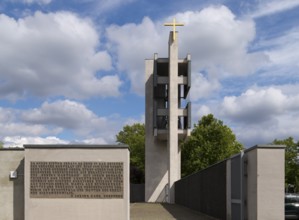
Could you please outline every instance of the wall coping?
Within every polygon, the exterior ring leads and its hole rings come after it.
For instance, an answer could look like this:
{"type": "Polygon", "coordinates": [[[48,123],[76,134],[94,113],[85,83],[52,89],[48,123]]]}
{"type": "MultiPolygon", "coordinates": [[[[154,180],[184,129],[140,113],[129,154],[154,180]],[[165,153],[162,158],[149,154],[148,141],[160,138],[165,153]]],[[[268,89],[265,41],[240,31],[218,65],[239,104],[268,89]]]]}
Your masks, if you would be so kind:
{"type": "Polygon", "coordinates": [[[7,148],[1,148],[0,151],[24,151],[24,148],[18,148],[11,147],[7,148]]]}
{"type": "Polygon", "coordinates": [[[259,149],[284,149],[287,147],[284,145],[255,145],[255,146],[248,148],[244,150],[244,153],[246,153],[252,150],[259,149]]]}
{"type": "Polygon", "coordinates": [[[30,144],[28,145],[24,145],[24,149],[129,149],[129,147],[130,146],[121,144],[119,145],[100,145],[82,144],[30,144]]]}
{"type": "Polygon", "coordinates": [[[260,149],[285,149],[286,146],[284,145],[254,145],[254,146],[243,150],[239,153],[230,156],[230,157],[223,160],[219,161],[214,164],[213,164],[208,167],[201,170],[199,170],[180,179],[179,181],[186,178],[196,174],[212,167],[219,165],[219,164],[227,161],[233,158],[238,156],[243,153],[243,154],[253,150],[260,149]]]}

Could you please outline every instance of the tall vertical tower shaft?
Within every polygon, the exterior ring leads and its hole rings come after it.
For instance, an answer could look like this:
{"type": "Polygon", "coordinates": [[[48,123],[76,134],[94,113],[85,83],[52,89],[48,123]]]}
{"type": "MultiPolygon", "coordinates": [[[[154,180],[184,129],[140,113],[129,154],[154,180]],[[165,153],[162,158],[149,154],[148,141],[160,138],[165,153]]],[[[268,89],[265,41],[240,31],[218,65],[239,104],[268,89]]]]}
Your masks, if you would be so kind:
{"type": "Polygon", "coordinates": [[[178,91],[178,44],[177,39],[172,36],[174,33],[169,35],[169,75],[168,104],[169,102],[168,109],[168,120],[169,124],[168,131],[168,137],[167,144],[169,161],[168,170],[169,197],[169,202],[174,204],[174,185],[175,181],[179,180],[181,176],[180,175],[180,165],[181,159],[180,155],[181,151],[178,145],[178,110],[179,106],[178,91]]]}
{"type": "Polygon", "coordinates": [[[148,202],[162,202],[175,203],[175,192],[174,183],[181,178],[181,151],[179,145],[179,140],[183,140],[190,135],[191,121],[191,103],[186,102],[190,87],[191,64],[190,55],[183,59],[178,59],[178,37],[175,37],[177,32],[171,31],[169,37],[168,54],[168,58],[159,58],[157,53],[153,59],[147,59],[145,62],[146,87],[145,85],[146,101],[146,106],[145,110],[146,122],[145,169],[145,200],[148,202]]]}

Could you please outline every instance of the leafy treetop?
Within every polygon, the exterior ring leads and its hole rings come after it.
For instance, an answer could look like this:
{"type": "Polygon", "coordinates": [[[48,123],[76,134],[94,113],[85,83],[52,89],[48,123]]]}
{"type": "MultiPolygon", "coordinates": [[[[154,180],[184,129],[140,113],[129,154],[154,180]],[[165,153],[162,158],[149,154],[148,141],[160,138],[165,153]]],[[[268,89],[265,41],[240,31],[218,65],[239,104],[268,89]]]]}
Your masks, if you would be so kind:
{"type": "Polygon", "coordinates": [[[190,138],[181,145],[182,149],[182,176],[185,176],[197,171],[208,167],[209,166],[227,158],[234,154],[239,153],[244,147],[237,141],[235,136],[231,129],[228,126],[224,125],[222,121],[217,119],[211,114],[208,115],[204,116],[194,126],[194,128],[192,132],[190,138]]]}
{"type": "Polygon", "coordinates": [[[134,183],[140,183],[144,182],[145,157],[145,128],[144,124],[136,123],[136,124],[124,126],[122,131],[119,132],[116,136],[116,138],[117,142],[128,145],[130,150],[130,156],[131,182],[134,183]]]}
{"type": "Polygon", "coordinates": [[[298,157],[298,153],[299,141],[296,143],[293,138],[294,137],[288,137],[288,138],[281,140],[279,140],[275,139],[271,144],[284,145],[286,146],[285,151],[285,185],[287,190],[291,192],[299,192],[299,170],[298,157]]]}

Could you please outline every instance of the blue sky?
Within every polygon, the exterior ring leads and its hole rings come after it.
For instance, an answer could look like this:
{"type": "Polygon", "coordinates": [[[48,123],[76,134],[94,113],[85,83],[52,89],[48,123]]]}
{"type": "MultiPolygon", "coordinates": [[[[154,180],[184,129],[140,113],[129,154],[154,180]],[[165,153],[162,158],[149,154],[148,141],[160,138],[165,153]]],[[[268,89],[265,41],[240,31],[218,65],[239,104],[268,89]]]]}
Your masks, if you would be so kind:
{"type": "Polygon", "coordinates": [[[190,52],[192,59],[192,87],[190,98],[193,104],[192,119],[194,124],[204,115],[211,113],[230,127],[236,135],[238,140],[247,147],[257,144],[265,144],[291,136],[299,140],[299,0],[217,0],[209,1],[187,0],[183,1],[131,0],[71,0],[67,1],[51,0],[2,0],[0,6],[0,137],[6,146],[19,146],[30,143],[83,143],[98,144],[115,143],[115,136],[125,125],[144,121],[144,59],[153,57],[153,53],[158,53],[160,58],[167,56],[167,42],[170,29],[163,26],[164,22],[170,21],[175,17],[177,21],[185,23],[185,27],[179,27],[179,55],[184,58],[190,52]]]}

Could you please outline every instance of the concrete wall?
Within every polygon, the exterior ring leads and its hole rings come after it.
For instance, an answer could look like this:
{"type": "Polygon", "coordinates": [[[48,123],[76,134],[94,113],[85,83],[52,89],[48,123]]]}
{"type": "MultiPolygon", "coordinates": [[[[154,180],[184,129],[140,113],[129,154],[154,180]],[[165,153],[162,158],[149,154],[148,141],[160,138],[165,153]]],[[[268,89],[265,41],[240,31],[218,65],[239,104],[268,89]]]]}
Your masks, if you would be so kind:
{"type": "Polygon", "coordinates": [[[252,151],[249,151],[247,155],[247,161],[250,161],[250,163],[247,163],[248,179],[247,184],[247,192],[250,196],[248,200],[247,201],[247,207],[248,205],[247,213],[249,219],[256,219],[257,217],[258,206],[257,205],[257,198],[258,186],[257,179],[258,181],[257,175],[258,171],[257,173],[258,168],[257,165],[258,165],[257,156],[258,151],[256,150],[252,151]],[[249,213],[248,211],[249,209],[250,211],[249,213]]]}
{"type": "Polygon", "coordinates": [[[24,149],[1,149],[0,152],[0,220],[24,220],[24,175],[23,177],[24,171],[24,149]],[[9,174],[10,171],[17,171],[17,175],[18,175],[16,179],[10,179],[9,174]]]}
{"type": "Polygon", "coordinates": [[[132,184],[131,182],[130,187],[130,202],[132,203],[141,202],[145,202],[145,184],[132,184]]]}
{"type": "Polygon", "coordinates": [[[25,147],[25,220],[80,220],[86,219],[90,220],[107,219],[114,219],[116,220],[125,219],[129,220],[129,153],[128,148],[95,146],[79,146],[75,147],[70,146],[50,147],[40,147],[29,145],[25,147]],[[49,162],[53,161],[60,162],[76,162],[80,161],[103,162],[124,162],[123,198],[99,199],[67,198],[30,198],[30,161],[44,161],[49,162]]]}
{"type": "Polygon", "coordinates": [[[191,116],[191,112],[186,109],[182,109],[181,103],[183,98],[181,96],[182,90],[187,97],[190,85],[187,71],[191,72],[189,64],[191,58],[189,54],[186,59],[178,59],[178,44],[177,37],[174,41],[173,32],[170,32],[169,39],[169,54],[168,58],[158,58],[157,54],[154,55],[154,59],[145,61],[145,81],[146,79],[145,92],[146,96],[145,103],[145,126],[146,139],[145,148],[145,201],[150,202],[163,202],[174,203],[175,192],[174,183],[181,178],[181,150],[178,142],[190,135],[190,132],[187,121],[191,116]],[[184,126],[181,126],[182,123],[181,118],[185,118],[184,126]],[[165,127],[159,124],[166,122],[165,127]]]}
{"type": "Polygon", "coordinates": [[[247,208],[248,220],[253,220],[257,219],[264,220],[279,220],[284,219],[284,177],[285,179],[284,162],[285,159],[284,154],[284,148],[277,148],[269,146],[258,146],[253,149],[246,152],[248,162],[247,165],[248,180],[247,183],[247,198],[248,206],[247,208]]]}
{"type": "Polygon", "coordinates": [[[202,213],[221,219],[226,219],[226,161],[224,161],[206,169],[191,175],[176,182],[175,185],[175,203],[182,205],[202,213]]]}
{"type": "Polygon", "coordinates": [[[285,176],[284,169],[284,146],[276,145],[258,145],[243,151],[245,152],[232,157],[227,160],[194,174],[180,180],[175,183],[176,195],[176,203],[207,214],[220,219],[235,220],[279,220],[284,219],[284,180],[285,176]]]}
{"type": "Polygon", "coordinates": [[[166,202],[167,198],[168,170],[169,159],[167,147],[167,140],[163,141],[154,136],[153,119],[154,116],[153,111],[154,106],[153,82],[154,60],[146,60],[145,63],[146,85],[145,86],[146,100],[145,117],[146,115],[145,131],[146,135],[145,152],[145,201],[150,202],[166,202]]]}
{"type": "Polygon", "coordinates": [[[177,33],[173,32],[170,32],[169,39],[169,78],[168,105],[169,103],[168,112],[169,127],[168,130],[168,141],[167,145],[169,158],[168,173],[169,195],[168,203],[175,203],[175,188],[174,186],[175,182],[181,178],[181,151],[180,147],[178,143],[178,115],[179,117],[178,110],[179,106],[178,91],[178,43],[177,39],[172,36],[177,33]]]}

